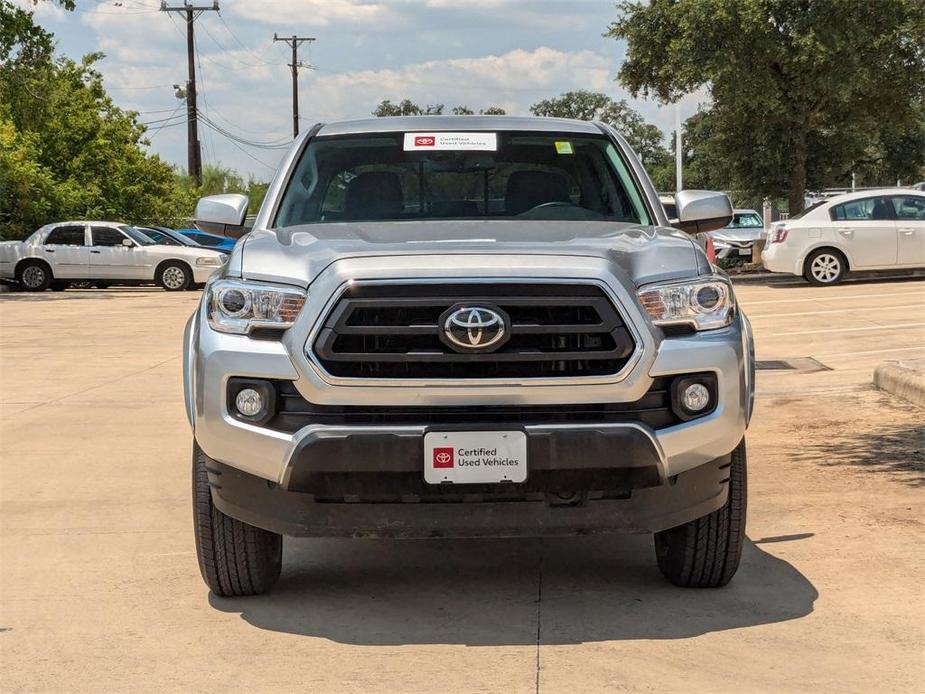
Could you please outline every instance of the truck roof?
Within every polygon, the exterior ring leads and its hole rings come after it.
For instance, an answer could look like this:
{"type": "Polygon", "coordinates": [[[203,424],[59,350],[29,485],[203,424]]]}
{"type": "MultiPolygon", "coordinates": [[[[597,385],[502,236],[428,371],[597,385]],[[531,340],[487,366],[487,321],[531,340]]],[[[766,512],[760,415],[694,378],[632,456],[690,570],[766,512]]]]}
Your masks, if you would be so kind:
{"type": "Polygon", "coordinates": [[[371,133],[383,133],[413,131],[524,131],[542,132],[547,131],[595,135],[600,135],[601,131],[598,125],[592,122],[559,118],[505,116],[486,116],[464,115],[462,116],[405,116],[370,118],[335,122],[323,124],[317,135],[324,136],[371,133]]]}

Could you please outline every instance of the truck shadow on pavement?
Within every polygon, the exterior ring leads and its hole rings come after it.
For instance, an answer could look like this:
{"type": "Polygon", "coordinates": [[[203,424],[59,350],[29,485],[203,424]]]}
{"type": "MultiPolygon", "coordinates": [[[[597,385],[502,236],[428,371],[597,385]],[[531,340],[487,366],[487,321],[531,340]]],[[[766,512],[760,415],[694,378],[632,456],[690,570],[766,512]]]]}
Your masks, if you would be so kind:
{"type": "Polygon", "coordinates": [[[255,627],[358,645],[461,644],[473,646],[559,644],[634,639],[680,639],[713,632],[798,619],[811,613],[818,593],[806,577],[789,564],[747,541],[739,573],[726,588],[715,590],[686,590],[669,585],[657,570],[650,536],[604,536],[575,538],[405,541],[371,540],[289,540],[286,545],[283,574],[277,586],[268,595],[234,600],[209,595],[210,605],[223,612],[236,613],[255,627]]]}

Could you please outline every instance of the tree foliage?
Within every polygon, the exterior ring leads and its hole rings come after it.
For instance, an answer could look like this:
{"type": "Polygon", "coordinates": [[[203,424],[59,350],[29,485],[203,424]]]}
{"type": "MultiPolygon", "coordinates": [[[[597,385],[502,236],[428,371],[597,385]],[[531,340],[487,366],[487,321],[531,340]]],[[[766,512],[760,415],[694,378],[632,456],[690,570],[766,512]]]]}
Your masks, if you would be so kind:
{"type": "MultiPolygon", "coordinates": [[[[408,99],[404,99],[397,104],[387,99],[380,102],[371,114],[377,117],[398,116],[443,115],[445,108],[444,104],[433,104],[422,107],[408,99]]],[[[505,115],[505,111],[502,107],[493,106],[479,111],[480,115],[505,115]]],[[[474,115],[475,113],[472,109],[466,106],[455,106],[451,110],[452,115],[474,115]]]]}
{"type": "MultiPolygon", "coordinates": [[[[78,62],[54,55],[53,36],[33,22],[31,13],[0,0],[0,177],[0,238],[21,238],[47,222],[66,219],[101,218],[137,223],[186,224],[198,196],[221,192],[247,192],[254,207],[261,203],[268,184],[251,179],[246,182],[234,172],[220,165],[206,166],[203,187],[195,188],[190,179],[156,155],[147,153],[146,129],[135,112],[119,109],[105,91],[100,73],[94,68],[103,54],[90,54],[78,62]]],[[[57,0],[62,7],[73,9],[73,0],[57,0]]]]}
{"type": "Polygon", "coordinates": [[[831,185],[860,167],[888,181],[914,176],[923,165],[923,98],[925,83],[925,4],[920,0],[654,0],[624,0],[618,6],[620,15],[607,34],[628,41],[627,58],[618,76],[634,95],[654,96],[663,101],[673,101],[701,87],[709,88],[713,106],[697,125],[714,132],[708,155],[729,171],[728,185],[767,195],[787,194],[792,213],[802,209],[805,188],[831,185]]]}
{"type": "Polygon", "coordinates": [[[625,137],[642,161],[647,166],[660,164],[667,155],[663,143],[664,135],[658,127],[647,122],[623,100],[617,101],[602,93],[585,90],[576,90],[563,93],[557,97],[540,101],[529,108],[532,114],[539,116],[569,118],[588,121],[601,121],[612,126],[625,137]]]}
{"type": "Polygon", "coordinates": [[[5,237],[19,237],[52,220],[71,218],[101,218],[134,221],[171,218],[191,207],[191,197],[177,184],[172,167],[156,156],[149,155],[143,150],[145,128],[137,122],[137,114],[117,108],[104,90],[100,74],[93,67],[102,55],[94,53],[77,62],[65,58],[53,59],[48,54],[40,59],[24,50],[6,64],[0,79],[0,222],[5,237]]]}

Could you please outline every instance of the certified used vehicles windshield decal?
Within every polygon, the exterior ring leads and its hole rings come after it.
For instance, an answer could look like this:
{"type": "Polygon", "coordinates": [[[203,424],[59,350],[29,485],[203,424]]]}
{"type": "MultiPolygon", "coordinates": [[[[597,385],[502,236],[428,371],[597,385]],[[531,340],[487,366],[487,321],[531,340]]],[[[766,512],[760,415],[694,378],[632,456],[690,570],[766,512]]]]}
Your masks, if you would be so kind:
{"type": "Polygon", "coordinates": [[[469,133],[461,132],[444,132],[422,133],[404,133],[404,151],[431,150],[441,150],[460,151],[464,150],[485,151],[497,151],[497,134],[482,132],[469,133]]]}

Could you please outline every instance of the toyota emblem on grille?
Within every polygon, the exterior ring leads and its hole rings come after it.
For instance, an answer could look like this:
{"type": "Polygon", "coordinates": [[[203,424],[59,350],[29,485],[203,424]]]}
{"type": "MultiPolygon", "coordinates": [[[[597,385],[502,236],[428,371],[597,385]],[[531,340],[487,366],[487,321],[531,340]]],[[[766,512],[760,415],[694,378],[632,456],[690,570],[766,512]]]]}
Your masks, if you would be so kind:
{"type": "Polygon", "coordinates": [[[442,316],[443,336],[448,345],[457,351],[470,352],[490,351],[499,346],[508,336],[509,319],[500,309],[492,308],[482,305],[459,305],[452,308],[442,316]]]}

